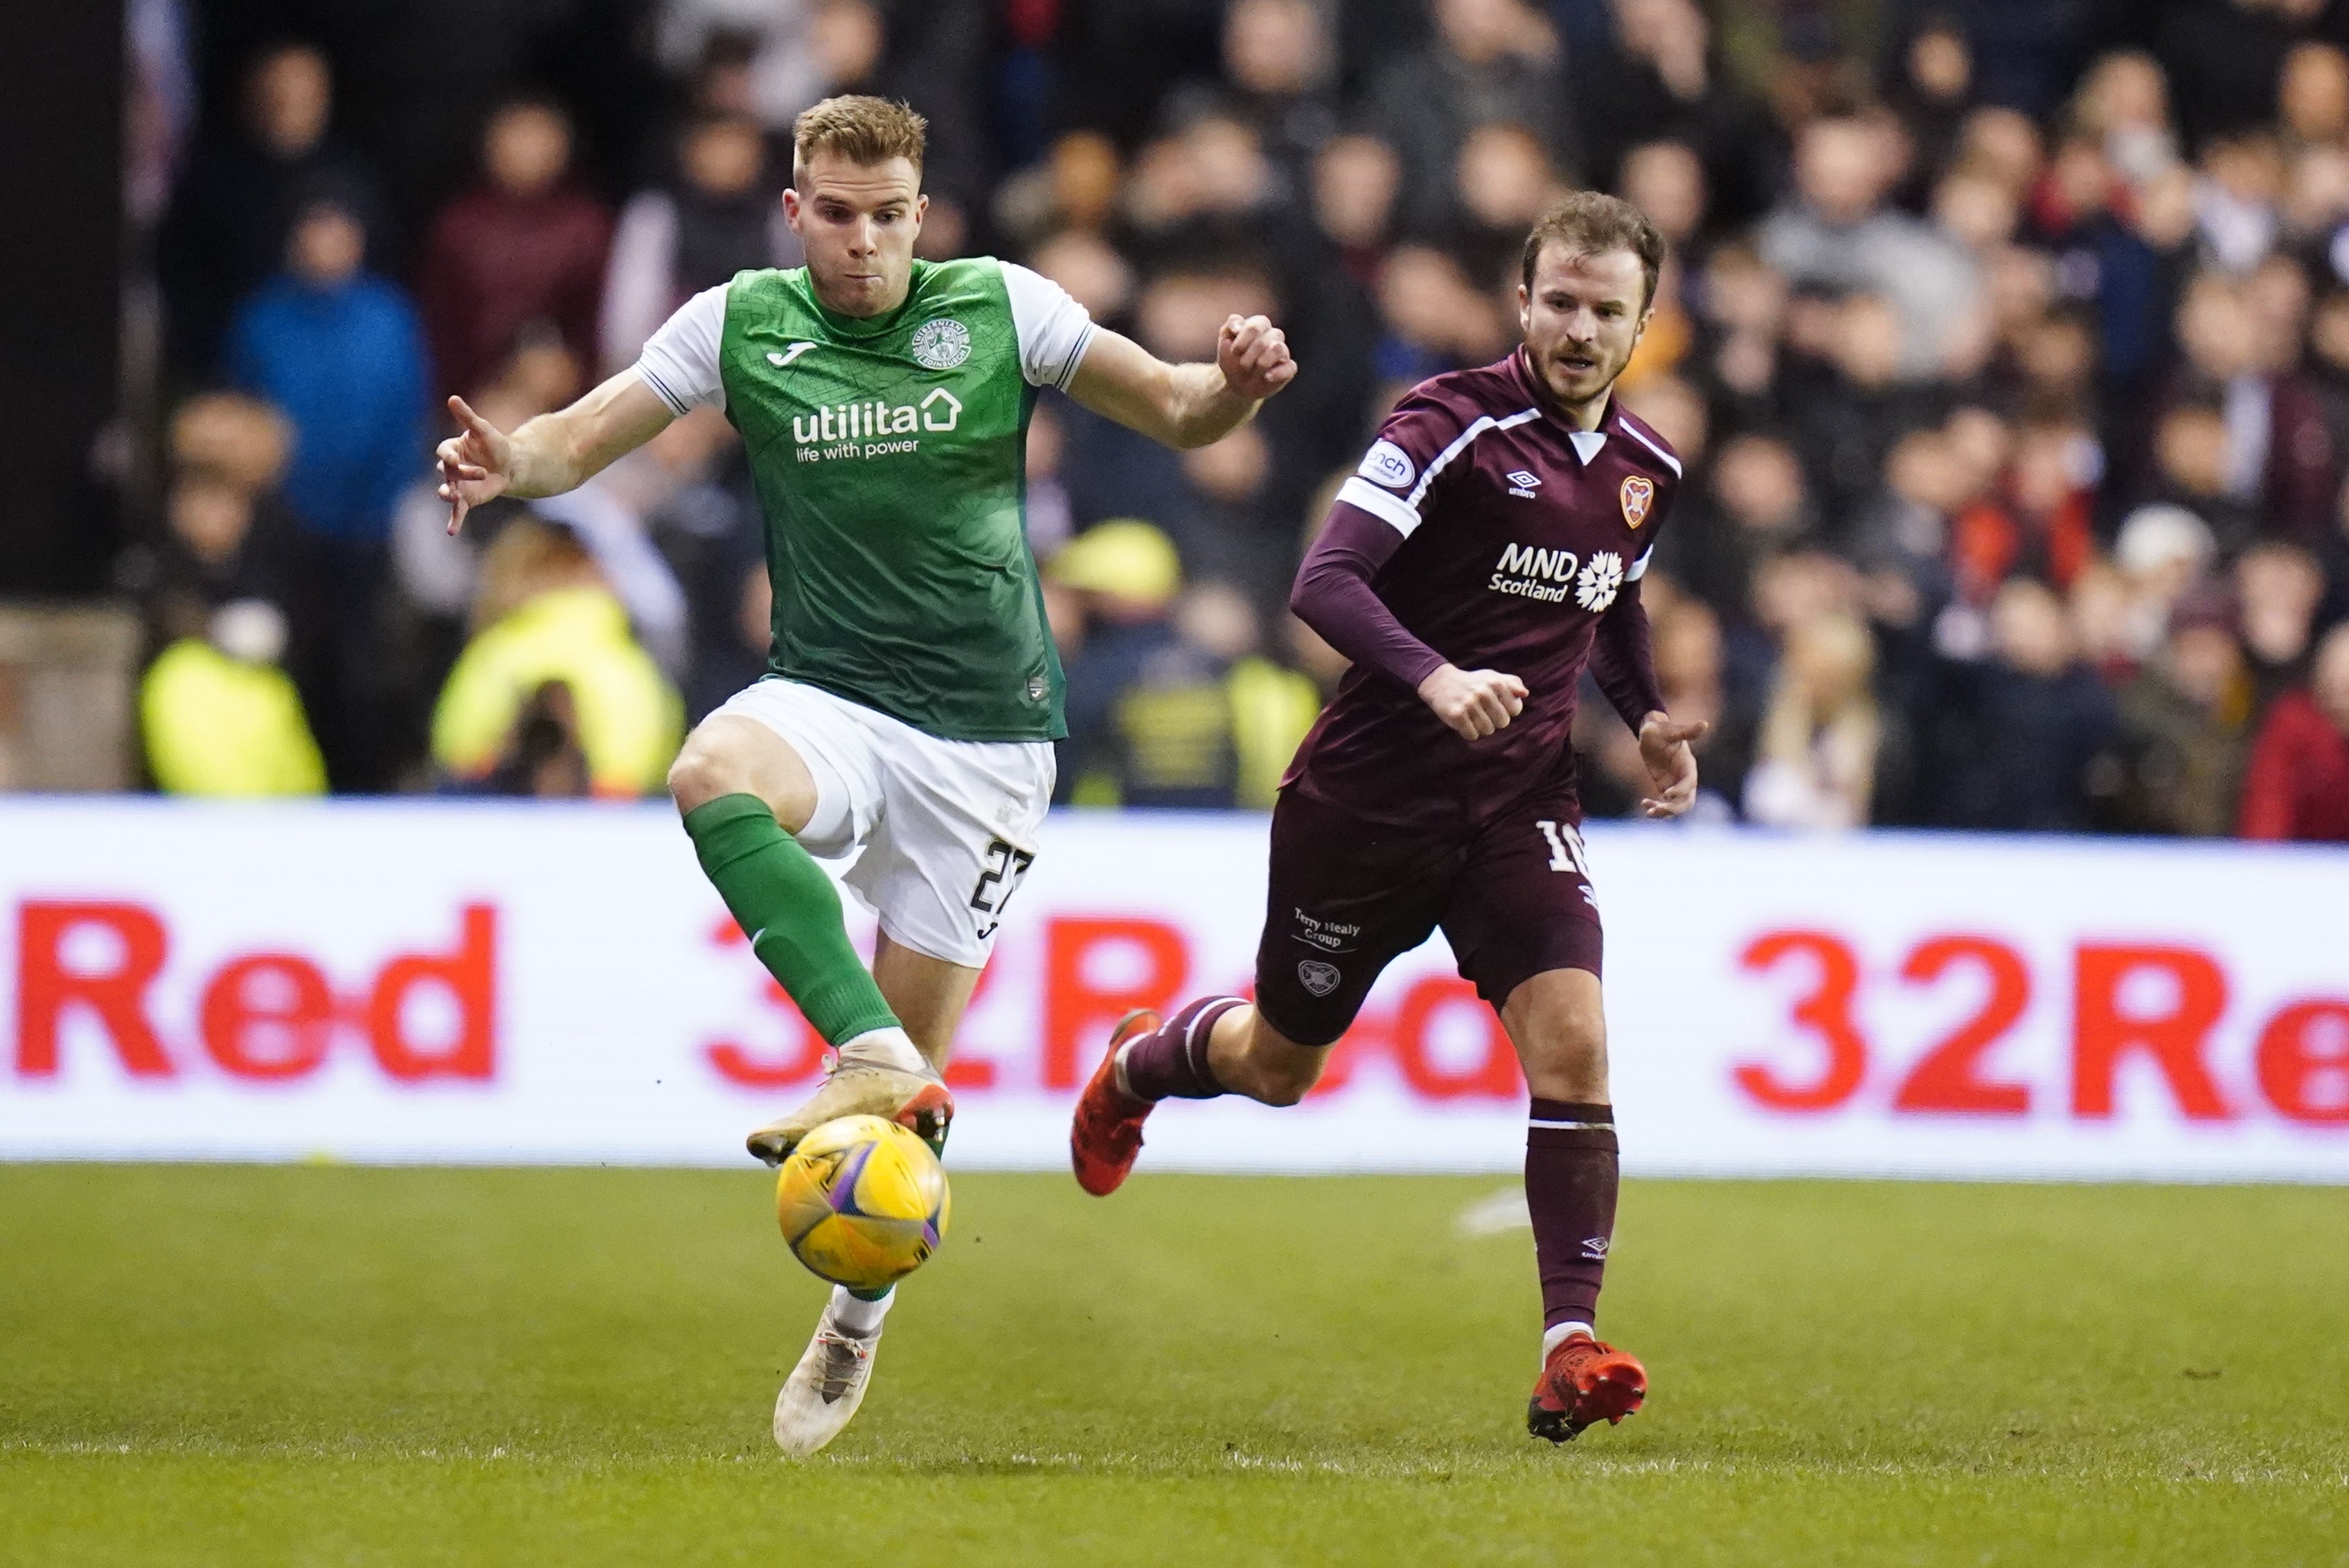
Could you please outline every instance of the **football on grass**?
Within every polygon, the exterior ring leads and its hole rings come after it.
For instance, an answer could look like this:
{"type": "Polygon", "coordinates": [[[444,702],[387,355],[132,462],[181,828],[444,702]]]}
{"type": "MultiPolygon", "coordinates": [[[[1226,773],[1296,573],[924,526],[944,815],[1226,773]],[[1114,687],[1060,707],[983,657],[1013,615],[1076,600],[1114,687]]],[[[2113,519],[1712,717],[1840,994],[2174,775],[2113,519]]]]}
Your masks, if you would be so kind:
{"type": "Polygon", "coordinates": [[[878,1290],[916,1270],[939,1247],[947,1228],[951,1195],[942,1166],[928,1146],[912,1132],[876,1116],[850,1116],[822,1125],[805,1137],[781,1167],[776,1202],[782,1234],[797,1259],[817,1276],[854,1290],[878,1290]]]}

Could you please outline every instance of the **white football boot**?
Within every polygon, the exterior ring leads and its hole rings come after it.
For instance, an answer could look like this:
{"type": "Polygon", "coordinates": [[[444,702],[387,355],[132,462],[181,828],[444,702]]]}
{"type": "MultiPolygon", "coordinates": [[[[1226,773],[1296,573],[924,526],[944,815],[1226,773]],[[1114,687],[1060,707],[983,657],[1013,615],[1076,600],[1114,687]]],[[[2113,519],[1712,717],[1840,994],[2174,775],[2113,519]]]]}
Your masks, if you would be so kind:
{"type": "Polygon", "coordinates": [[[802,1139],[820,1126],[839,1117],[862,1114],[877,1116],[907,1127],[941,1152],[955,1106],[939,1072],[925,1059],[900,1029],[874,1031],[843,1044],[824,1079],[812,1097],[792,1111],[748,1135],[748,1152],[769,1166],[780,1166],[802,1139]]]}
{"type": "Polygon", "coordinates": [[[803,1457],[819,1451],[843,1430],[857,1411],[869,1384],[883,1324],[876,1320],[867,1336],[848,1333],[837,1324],[833,1307],[828,1304],[808,1347],[782,1386],[774,1409],[773,1432],[778,1447],[786,1454],[803,1457]]]}

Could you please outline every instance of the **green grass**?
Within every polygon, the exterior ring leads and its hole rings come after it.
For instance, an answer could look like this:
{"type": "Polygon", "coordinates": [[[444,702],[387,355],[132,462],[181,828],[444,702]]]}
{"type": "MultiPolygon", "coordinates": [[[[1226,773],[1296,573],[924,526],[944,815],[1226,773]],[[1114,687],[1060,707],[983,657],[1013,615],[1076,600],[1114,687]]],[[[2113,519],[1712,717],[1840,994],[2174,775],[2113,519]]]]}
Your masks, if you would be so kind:
{"type": "Polygon", "coordinates": [[[894,1314],[874,1394],[855,1426],[814,1461],[781,1461],[765,1430],[776,1382],[805,1339],[821,1292],[782,1252],[760,1173],[50,1167],[0,1167],[0,1563],[13,1564],[839,1564],[1779,1563],[2349,1564],[2349,1194],[2288,1189],[1640,1182],[1626,1190],[1605,1325],[1652,1369],[1649,1410],[1558,1450],[1522,1433],[1537,1314],[1526,1232],[1465,1237],[1454,1220],[1495,1180],[1143,1179],[1104,1205],[1059,1178],[962,1177],[952,1240],[894,1314]]]}

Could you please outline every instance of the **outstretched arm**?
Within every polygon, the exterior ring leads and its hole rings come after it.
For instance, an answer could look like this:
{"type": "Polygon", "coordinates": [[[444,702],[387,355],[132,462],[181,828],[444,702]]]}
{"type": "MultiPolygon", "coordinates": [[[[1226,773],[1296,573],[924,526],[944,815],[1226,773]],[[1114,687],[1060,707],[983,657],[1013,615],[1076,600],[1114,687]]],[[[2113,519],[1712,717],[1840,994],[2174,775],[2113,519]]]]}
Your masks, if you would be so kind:
{"type": "Polygon", "coordinates": [[[1292,380],[1297,369],[1282,332],[1265,317],[1234,316],[1220,329],[1216,363],[1168,365],[1123,336],[1103,329],[1096,332],[1067,389],[1081,406],[1174,448],[1186,449],[1213,444],[1252,416],[1260,404],[1292,380]]]}
{"type": "Polygon", "coordinates": [[[678,417],[633,368],[611,378],[564,409],[530,420],[510,434],[500,431],[457,396],[449,398],[449,408],[462,428],[460,433],[440,443],[436,453],[441,475],[439,495],[450,505],[449,533],[457,534],[469,509],[502,494],[529,500],[573,490],[621,456],[651,440],[678,417]]]}

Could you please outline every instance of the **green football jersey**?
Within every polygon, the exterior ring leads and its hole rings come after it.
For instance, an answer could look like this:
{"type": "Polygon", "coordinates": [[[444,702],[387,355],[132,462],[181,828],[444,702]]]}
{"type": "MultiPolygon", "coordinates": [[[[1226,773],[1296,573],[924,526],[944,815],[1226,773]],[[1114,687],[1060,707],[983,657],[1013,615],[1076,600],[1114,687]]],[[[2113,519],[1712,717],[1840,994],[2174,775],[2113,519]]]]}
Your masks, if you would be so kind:
{"type": "MultiPolygon", "coordinates": [[[[1025,529],[1025,436],[1039,381],[1066,383],[1091,334],[1080,307],[1045,280],[988,257],[914,265],[908,296],[898,309],[873,319],[838,316],[817,301],[806,270],[742,272],[725,286],[715,358],[724,409],[743,439],[766,524],[768,565],[773,589],[771,674],[821,687],[946,740],[1041,742],[1064,736],[1063,680],[1025,529]]],[[[639,370],[673,406],[704,399],[673,396],[680,373],[656,351],[684,318],[685,310],[648,347],[639,370]]]]}

